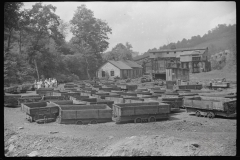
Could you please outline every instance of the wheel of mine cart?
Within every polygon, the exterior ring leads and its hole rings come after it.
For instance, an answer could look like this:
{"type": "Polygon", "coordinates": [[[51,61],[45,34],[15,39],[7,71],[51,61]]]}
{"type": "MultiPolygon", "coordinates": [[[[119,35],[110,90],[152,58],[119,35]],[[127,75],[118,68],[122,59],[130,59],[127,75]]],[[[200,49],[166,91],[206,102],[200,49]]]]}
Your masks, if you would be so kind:
{"type": "Polygon", "coordinates": [[[208,118],[213,119],[215,116],[216,115],[212,112],[208,112],[207,115],[208,118]]]}
{"type": "Polygon", "coordinates": [[[198,117],[202,116],[200,115],[202,114],[198,111],[196,111],[195,115],[198,117]]]}
{"type": "Polygon", "coordinates": [[[212,112],[210,112],[212,116],[213,119],[215,116],[216,115],[212,112]]]}
{"type": "Polygon", "coordinates": [[[29,121],[30,122],[32,123],[33,122],[33,118],[31,117],[27,118],[29,121]]]}
{"type": "Polygon", "coordinates": [[[155,122],[156,120],[157,119],[153,116],[148,118],[150,119],[147,121],[151,122],[155,122]]]}
{"type": "Polygon", "coordinates": [[[92,124],[97,124],[97,121],[95,120],[93,120],[89,123],[92,124]]]}
{"type": "Polygon", "coordinates": [[[77,121],[76,124],[78,125],[82,125],[84,123],[81,121],[77,121]]]}
{"type": "Polygon", "coordinates": [[[207,114],[207,117],[211,119],[212,117],[212,115],[209,111],[207,114]]]}
{"type": "Polygon", "coordinates": [[[135,119],[135,123],[141,123],[141,117],[140,119],[139,117],[135,119]]]}
{"type": "Polygon", "coordinates": [[[32,117],[32,122],[35,122],[37,120],[37,116],[36,115],[32,117]]]}

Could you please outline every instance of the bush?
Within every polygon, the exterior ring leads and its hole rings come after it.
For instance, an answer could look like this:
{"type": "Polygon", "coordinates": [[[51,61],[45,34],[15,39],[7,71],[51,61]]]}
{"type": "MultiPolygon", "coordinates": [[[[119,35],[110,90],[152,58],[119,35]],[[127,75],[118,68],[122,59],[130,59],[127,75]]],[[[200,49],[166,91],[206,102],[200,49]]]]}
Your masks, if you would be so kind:
{"type": "Polygon", "coordinates": [[[24,82],[28,77],[29,75],[34,73],[35,71],[35,69],[31,67],[28,63],[26,55],[9,52],[7,53],[4,52],[4,83],[7,84],[20,84],[24,82]]]}
{"type": "Polygon", "coordinates": [[[223,55],[220,61],[214,60],[211,61],[211,68],[214,70],[221,70],[226,64],[226,57],[224,56],[223,55]]]}

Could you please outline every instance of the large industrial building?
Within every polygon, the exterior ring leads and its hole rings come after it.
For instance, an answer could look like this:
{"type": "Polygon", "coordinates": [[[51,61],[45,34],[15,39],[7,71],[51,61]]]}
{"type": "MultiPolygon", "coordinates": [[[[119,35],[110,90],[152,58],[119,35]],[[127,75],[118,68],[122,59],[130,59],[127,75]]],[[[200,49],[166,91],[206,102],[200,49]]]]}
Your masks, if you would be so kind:
{"type": "Polygon", "coordinates": [[[152,74],[155,78],[165,79],[166,81],[166,70],[167,64],[172,63],[170,62],[178,63],[180,64],[180,68],[182,68],[189,69],[189,73],[193,73],[206,72],[211,70],[211,66],[209,61],[208,60],[207,56],[208,52],[208,48],[197,48],[193,49],[187,48],[183,48],[185,49],[172,49],[153,51],[149,52],[149,55],[138,58],[134,60],[139,64],[143,66],[143,72],[146,73],[152,74]]]}

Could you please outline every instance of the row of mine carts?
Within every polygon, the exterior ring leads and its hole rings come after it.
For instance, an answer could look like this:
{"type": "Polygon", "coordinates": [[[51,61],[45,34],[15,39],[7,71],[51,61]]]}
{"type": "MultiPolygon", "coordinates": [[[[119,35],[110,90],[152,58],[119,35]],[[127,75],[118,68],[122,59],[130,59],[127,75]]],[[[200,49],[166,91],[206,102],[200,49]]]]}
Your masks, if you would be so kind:
{"type": "Polygon", "coordinates": [[[168,119],[172,112],[178,111],[182,108],[186,108],[186,112],[195,112],[198,117],[202,115],[210,118],[214,118],[217,115],[228,117],[236,116],[236,98],[209,98],[208,99],[200,94],[189,90],[178,90],[170,92],[160,87],[144,88],[140,88],[134,84],[119,83],[108,81],[99,81],[95,82],[91,81],[78,81],[80,82],[66,83],[63,89],[58,90],[54,88],[41,88],[36,91],[36,95],[23,96],[19,95],[5,95],[4,101],[10,97],[15,100],[15,105],[20,107],[22,112],[26,113],[26,119],[31,122],[44,123],[56,121],[61,124],[92,124],[115,121],[117,124],[120,123],[132,122],[136,123],[151,122],[163,119],[168,119]],[[10,96],[15,96],[14,98],[10,96]]]}
{"type": "Polygon", "coordinates": [[[4,87],[4,93],[16,94],[25,93],[28,91],[30,91],[34,90],[34,84],[24,84],[22,85],[17,85],[9,87],[4,87]]]}

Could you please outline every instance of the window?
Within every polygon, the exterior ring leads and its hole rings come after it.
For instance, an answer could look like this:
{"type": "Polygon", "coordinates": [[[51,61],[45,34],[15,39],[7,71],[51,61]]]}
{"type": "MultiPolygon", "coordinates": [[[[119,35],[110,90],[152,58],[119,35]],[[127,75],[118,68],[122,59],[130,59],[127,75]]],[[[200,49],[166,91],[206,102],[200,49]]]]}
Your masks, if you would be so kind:
{"type": "Polygon", "coordinates": [[[200,57],[192,57],[192,61],[200,61],[200,57]]]}
{"type": "Polygon", "coordinates": [[[105,71],[102,71],[102,77],[105,77],[105,71]]]}
{"type": "Polygon", "coordinates": [[[109,72],[111,73],[111,76],[114,76],[114,71],[109,72]]]}

